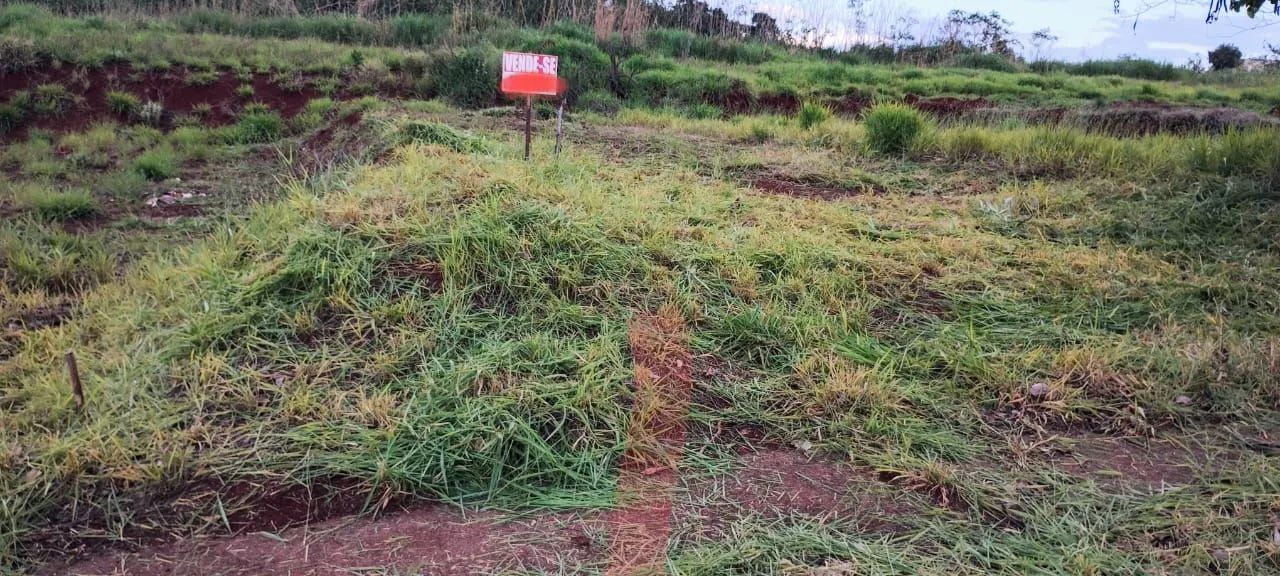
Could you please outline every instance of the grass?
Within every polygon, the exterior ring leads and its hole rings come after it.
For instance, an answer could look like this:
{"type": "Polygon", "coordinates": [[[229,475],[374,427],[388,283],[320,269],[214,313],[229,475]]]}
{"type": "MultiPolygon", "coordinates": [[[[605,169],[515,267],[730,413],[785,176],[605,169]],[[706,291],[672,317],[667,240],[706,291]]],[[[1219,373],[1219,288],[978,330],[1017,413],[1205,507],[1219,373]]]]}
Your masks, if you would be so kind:
{"type": "MultiPolygon", "coordinates": [[[[599,112],[571,115],[561,155],[540,135],[529,164],[504,112],[462,112],[439,101],[315,98],[293,119],[253,102],[227,127],[102,124],[72,135],[34,131],[0,149],[0,166],[14,178],[0,187],[0,447],[0,570],[29,571],[91,540],[124,546],[140,537],[218,535],[276,490],[349,491],[371,511],[387,500],[437,500],[522,511],[612,507],[637,402],[627,324],[659,308],[685,321],[695,364],[684,477],[731,478],[739,451],[796,446],[807,458],[840,460],[877,488],[847,496],[888,495],[912,512],[891,514],[892,528],[799,514],[718,516],[705,493],[678,493],[696,516],[724,522],[721,531],[676,530],[668,544],[668,571],[683,574],[848,572],[890,574],[1266,573],[1275,569],[1276,464],[1263,433],[1280,424],[1280,264],[1279,141],[1273,128],[1126,138],[1067,126],[925,121],[915,110],[883,103],[859,121],[830,114],[824,104],[858,86],[860,98],[958,93],[1027,103],[1097,97],[1201,98],[1190,83],[986,70],[922,69],[854,64],[659,31],[624,65],[634,81],[625,103],[599,88],[578,98],[599,112]],[[1169,487],[1150,491],[1137,478],[1063,470],[1064,452],[1100,466],[1116,463],[1071,447],[1121,437],[1149,444],[1181,444],[1199,463],[1169,487]],[[788,91],[805,103],[797,117],[733,115],[734,107],[788,91]],[[146,199],[198,191],[202,218],[152,218],[146,199]],[[68,393],[62,354],[79,357],[87,404],[78,411],[68,393]],[[794,198],[764,190],[764,180],[825,193],[794,198]]],[[[499,47],[548,45],[591,58],[591,34],[572,25],[532,32],[498,24],[458,33],[438,19],[381,22],[224,19],[218,12],[149,21],[56,18],[38,9],[6,7],[0,17],[38,48],[88,64],[100,49],[150,65],[235,64],[237,75],[264,69],[373,77],[419,70],[446,100],[469,107],[493,104],[492,87],[463,86],[499,47]],[[419,30],[432,38],[413,54],[394,47],[419,30]],[[482,40],[457,51],[439,47],[459,34],[482,40]]],[[[1268,87],[1211,85],[1203,99],[1245,92],[1261,104],[1268,87]]],[[[38,90],[8,103],[31,110],[38,90]]]]}
{"type": "Polygon", "coordinates": [[[94,215],[100,210],[97,199],[91,194],[84,190],[73,190],[61,191],[30,189],[19,196],[20,203],[38,217],[45,220],[54,221],[69,221],[81,219],[94,215]]]}
{"type": "MultiPolygon", "coordinates": [[[[1276,332],[1274,257],[1264,240],[1278,221],[1253,173],[1189,172],[1201,188],[1179,189],[1162,180],[1125,179],[1144,191],[1117,196],[1106,182],[1070,179],[1017,183],[958,204],[897,194],[846,205],[759,195],[643,153],[623,165],[577,149],[556,163],[523,164],[515,142],[473,147],[469,136],[435,123],[397,125],[407,140],[388,160],[320,190],[294,183],[285,201],[256,208],[251,218],[190,248],[150,259],[82,302],[82,319],[21,347],[4,368],[25,385],[10,390],[4,430],[38,427],[50,433],[22,440],[21,470],[41,470],[33,483],[6,476],[16,550],[27,550],[27,532],[49,523],[78,522],[114,539],[113,526],[144,520],[192,530],[219,502],[210,492],[155,517],[137,505],[174,479],[324,485],[352,482],[363,491],[526,506],[572,498],[607,502],[627,425],[629,366],[625,325],[632,313],[672,303],[691,323],[693,346],[744,371],[746,380],[706,384],[713,400],[695,407],[694,422],[711,426],[756,426],[780,442],[809,442],[815,451],[856,454],[859,462],[911,476],[972,503],[971,512],[913,519],[906,542],[863,539],[838,525],[744,523],[730,538],[675,545],[672,564],[688,572],[775,571],[791,563],[819,566],[831,558],[868,567],[1016,573],[1033,564],[1061,573],[1075,566],[1142,571],[1166,560],[1194,569],[1213,559],[1189,547],[1165,553],[1131,541],[1137,532],[1175,530],[1174,508],[1188,511],[1205,546],[1236,548],[1268,524],[1266,460],[1208,475],[1239,508],[1229,527],[1189,489],[1151,498],[1067,489],[1011,496],[1002,492],[1020,473],[971,466],[985,454],[1008,451],[1005,437],[991,435],[980,414],[1015,400],[1030,382],[1050,380],[1054,396],[1031,412],[1059,425],[1137,431],[1171,421],[1190,428],[1221,417],[1260,419],[1272,417],[1278,391],[1267,375],[1276,332]],[[41,359],[75,341],[90,377],[87,413],[74,417],[59,374],[41,359]],[[1014,533],[983,527],[982,513],[1012,505],[1027,528],[1014,533]],[[1100,526],[1108,536],[1080,544],[1072,523],[1100,526]],[[1211,389],[1200,384],[1215,370],[1226,379],[1211,389]],[[1191,410],[1172,402],[1179,394],[1197,398],[1191,410]],[[214,438],[256,438],[249,448],[214,438]],[[1203,353],[1229,349],[1221,366],[1203,353]],[[957,543],[938,551],[926,541],[957,543]],[[49,490],[68,481],[77,491],[49,490]]],[[[779,123],[775,146],[795,154],[838,154],[801,143],[845,130],[834,120],[809,130],[779,123]]],[[[21,286],[81,286],[23,264],[21,286]]],[[[733,134],[732,121],[681,119],[680,123],[733,134]]],[[[1255,550],[1232,558],[1243,569],[1264,566],[1266,554],[1255,550]]],[[[989,134],[995,149],[1014,137],[1015,132],[989,134]]],[[[37,252],[9,249],[11,263],[37,252]]],[[[1026,146],[1048,145],[1030,130],[1026,146]]]]}

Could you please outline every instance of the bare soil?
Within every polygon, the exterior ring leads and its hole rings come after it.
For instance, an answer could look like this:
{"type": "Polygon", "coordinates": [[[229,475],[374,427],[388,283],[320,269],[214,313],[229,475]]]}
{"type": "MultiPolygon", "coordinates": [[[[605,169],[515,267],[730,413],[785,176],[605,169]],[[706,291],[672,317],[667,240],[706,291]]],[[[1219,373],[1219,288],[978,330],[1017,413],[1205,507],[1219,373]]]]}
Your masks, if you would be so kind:
{"type": "Polygon", "coordinates": [[[276,532],[254,531],[227,538],[187,540],[130,553],[108,554],[44,572],[48,574],[167,576],[288,574],[292,576],[348,575],[376,568],[443,575],[492,573],[504,570],[556,570],[562,567],[579,568],[598,563],[605,551],[596,541],[599,520],[568,514],[546,514],[512,521],[492,512],[467,512],[443,505],[432,505],[373,517],[336,519],[276,532]]]}
{"type": "Polygon", "coordinates": [[[68,66],[41,66],[6,76],[0,87],[0,100],[6,100],[15,92],[35,89],[40,85],[59,84],[81,99],[69,109],[55,115],[34,116],[20,128],[0,137],[6,141],[22,140],[30,129],[35,128],[61,133],[82,131],[96,123],[111,120],[125,120],[108,108],[106,97],[107,92],[127,92],[136,96],[143,102],[152,101],[160,103],[166,112],[162,127],[171,126],[175,116],[193,114],[198,107],[207,105],[211,110],[200,118],[202,124],[218,126],[233,122],[244,105],[253,102],[265,104],[286,118],[294,116],[319,93],[302,78],[290,83],[290,87],[279,87],[269,75],[259,74],[243,79],[228,71],[218,72],[206,79],[193,81],[193,72],[183,68],[161,71],[137,70],[126,64],[115,64],[93,69],[68,66]],[[244,85],[253,86],[252,96],[241,96],[238,91],[244,85]]]}

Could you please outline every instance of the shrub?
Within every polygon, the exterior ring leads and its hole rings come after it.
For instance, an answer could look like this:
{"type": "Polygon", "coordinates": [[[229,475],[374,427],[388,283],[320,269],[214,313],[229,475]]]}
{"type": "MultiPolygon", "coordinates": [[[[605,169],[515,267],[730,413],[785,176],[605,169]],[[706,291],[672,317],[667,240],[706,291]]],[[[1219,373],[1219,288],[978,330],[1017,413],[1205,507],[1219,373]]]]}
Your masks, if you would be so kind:
{"type": "Polygon", "coordinates": [[[1236,46],[1228,44],[1223,44],[1208,53],[1208,59],[1213,70],[1218,71],[1233,69],[1238,67],[1242,64],[1243,56],[1241,50],[1236,46]]]}
{"type": "Polygon", "coordinates": [[[269,142],[280,138],[284,132],[284,123],[279,114],[260,105],[250,104],[230,132],[233,143],[244,144],[253,144],[269,142]]]}
{"type": "Polygon", "coordinates": [[[570,91],[568,96],[571,102],[576,102],[577,98],[588,92],[608,89],[611,66],[608,56],[593,43],[559,36],[552,36],[528,42],[521,48],[526,51],[559,56],[559,76],[567,81],[570,91]]]}
{"type": "Polygon", "coordinates": [[[149,180],[155,181],[167,179],[175,175],[178,170],[178,160],[176,154],[171,148],[163,147],[157,147],[144,153],[136,158],[133,163],[133,171],[149,180]]]}
{"type": "Polygon", "coordinates": [[[34,190],[21,199],[22,203],[38,217],[45,220],[58,221],[68,221],[88,217],[98,212],[99,208],[96,198],[85,190],[52,191],[45,189],[34,190]]]}
{"type": "Polygon", "coordinates": [[[109,110],[118,116],[127,117],[134,115],[139,109],[141,105],[140,99],[136,96],[127,92],[110,91],[106,95],[106,103],[109,110]]]}
{"type": "Polygon", "coordinates": [[[447,53],[440,56],[436,66],[437,71],[433,80],[440,95],[459,107],[476,109],[492,106],[496,102],[498,94],[497,86],[499,77],[498,58],[492,49],[470,48],[454,53],[447,53]]]}
{"type": "Polygon", "coordinates": [[[488,148],[483,141],[473,136],[459,132],[448,126],[440,123],[414,121],[405,124],[401,129],[402,138],[406,142],[443,146],[456,152],[485,152],[488,148]]]}
{"type": "Polygon", "coordinates": [[[872,108],[864,118],[867,142],[871,149],[884,154],[901,154],[909,150],[918,139],[925,128],[925,121],[917,110],[902,104],[879,104],[872,108]]]}
{"type": "Polygon", "coordinates": [[[621,108],[621,104],[617,97],[608,92],[602,91],[596,91],[583,94],[576,103],[577,108],[604,115],[613,115],[619,112],[621,108]]]}
{"type": "Polygon", "coordinates": [[[824,123],[831,117],[832,113],[829,107],[823,104],[815,102],[807,102],[801,108],[798,115],[798,122],[801,128],[805,130],[809,130],[824,123]]]}

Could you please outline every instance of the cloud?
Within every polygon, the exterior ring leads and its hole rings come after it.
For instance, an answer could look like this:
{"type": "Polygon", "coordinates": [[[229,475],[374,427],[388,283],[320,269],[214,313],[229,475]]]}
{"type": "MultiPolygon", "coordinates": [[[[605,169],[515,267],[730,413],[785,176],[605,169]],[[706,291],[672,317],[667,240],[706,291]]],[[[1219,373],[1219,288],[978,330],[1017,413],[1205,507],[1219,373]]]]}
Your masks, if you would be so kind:
{"type": "Polygon", "coordinates": [[[1149,41],[1146,46],[1152,50],[1169,51],[1180,51],[1199,54],[1208,52],[1210,47],[1201,45],[1179,42],[1153,41],[1149,41]]]}

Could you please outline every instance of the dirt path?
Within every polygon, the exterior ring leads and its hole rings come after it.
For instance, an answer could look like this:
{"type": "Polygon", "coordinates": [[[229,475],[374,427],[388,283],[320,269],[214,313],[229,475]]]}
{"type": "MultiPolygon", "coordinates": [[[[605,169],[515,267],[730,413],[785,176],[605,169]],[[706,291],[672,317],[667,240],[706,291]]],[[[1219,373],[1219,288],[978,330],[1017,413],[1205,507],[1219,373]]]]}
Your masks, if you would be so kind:
{"type": "Polygon", "coordinates": [[[612,540],[608,575],[662,573],[671,526],[674,491],[679,481],[679,462],[687,434],[686,415],[692,386],[691,355],[687,347],[687,334],[684,321],[675,309],[665,308],[656,315],[642,314],[629,323],[629,341],[635,364],[635,401],[618,487],[618,501],[621,506],[608,517],[612,540]]]}

